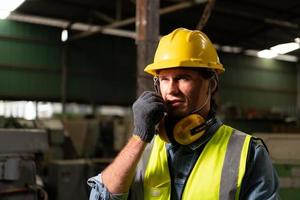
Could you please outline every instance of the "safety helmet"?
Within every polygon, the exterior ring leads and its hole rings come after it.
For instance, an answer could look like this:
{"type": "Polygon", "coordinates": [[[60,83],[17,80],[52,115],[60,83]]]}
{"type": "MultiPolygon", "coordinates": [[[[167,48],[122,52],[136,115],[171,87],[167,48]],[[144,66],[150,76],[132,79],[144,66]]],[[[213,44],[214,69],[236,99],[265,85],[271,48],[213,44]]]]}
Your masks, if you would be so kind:
{"type": "Polygon", "coordinates": [[[147,65],[144,71],[156,77],[158,70],[179,67],[200,68],[204,68],[211,69],[215,71],[219,74],[223,73],[225,70],[219,60],[216,50],[213,45],[209,38],[202,32],[197,30],[190,30],[183,28],[178,28],[169,34],[161,38],[156,51],[154,58],[154,63],[147,65]]]}

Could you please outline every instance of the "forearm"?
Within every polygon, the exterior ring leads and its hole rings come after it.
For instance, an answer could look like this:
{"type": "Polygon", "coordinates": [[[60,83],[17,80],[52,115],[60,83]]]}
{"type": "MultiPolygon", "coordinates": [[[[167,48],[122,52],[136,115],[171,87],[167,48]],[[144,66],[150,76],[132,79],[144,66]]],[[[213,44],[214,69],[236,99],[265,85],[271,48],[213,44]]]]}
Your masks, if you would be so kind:
{"type": "Polygon", "coordinates": [[[111,164],[102,172],[102,179],[103,183],[112,194],[128,193],[128,192],[133,179],[136,167],[145,148],[147,143],[143,141],[139,138],[137,136],[133,136],[111,164]]]}

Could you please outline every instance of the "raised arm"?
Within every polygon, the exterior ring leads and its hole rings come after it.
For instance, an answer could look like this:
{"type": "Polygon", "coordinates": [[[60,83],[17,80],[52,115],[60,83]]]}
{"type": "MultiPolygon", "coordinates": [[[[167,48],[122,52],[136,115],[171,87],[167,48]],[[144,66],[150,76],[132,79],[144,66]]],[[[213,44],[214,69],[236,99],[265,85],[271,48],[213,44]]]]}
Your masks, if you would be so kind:
{"type": "Polygon", "coordinates": [[[146,146],[152,139],[154,135],[155,131],[155,126],[163,117],[165,109],[164,103],[161,97],[155,93],[147,91],[142,94],[136,101],[133,105],[134,125],[134,134],[128,143],[118,155],[112,163],[102,172],[102,181],[110,193],[115,194],[126,193],[128,192],[133,179],[136,167],[139,160],[146,146]]]}

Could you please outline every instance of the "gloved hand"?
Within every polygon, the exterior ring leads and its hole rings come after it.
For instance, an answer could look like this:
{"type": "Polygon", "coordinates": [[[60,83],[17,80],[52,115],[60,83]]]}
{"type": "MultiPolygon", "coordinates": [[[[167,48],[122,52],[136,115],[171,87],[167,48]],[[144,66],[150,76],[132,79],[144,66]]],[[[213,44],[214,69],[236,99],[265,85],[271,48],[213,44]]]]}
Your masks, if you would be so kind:
{"type": "Polygon", "coordinates": [[[139,136],[142,140],[146,142],[150,142],[152,139],[155,133],[155,125],[159,123],[159,121],[163,118],[164,114],[164,112],[166,109],[162,97],[157,94],[157,93],[149,91],[145,91],[135,102],[132,107],[133,111],[134,119],[134,129],[133,134],[139,136]]]}

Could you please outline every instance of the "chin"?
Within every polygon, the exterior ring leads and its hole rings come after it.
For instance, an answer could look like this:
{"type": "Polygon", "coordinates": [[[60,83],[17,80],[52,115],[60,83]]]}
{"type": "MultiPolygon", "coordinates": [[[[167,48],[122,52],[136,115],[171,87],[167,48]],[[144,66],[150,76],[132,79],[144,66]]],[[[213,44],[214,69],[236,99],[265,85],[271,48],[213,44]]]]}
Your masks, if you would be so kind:
{"type": "Polygon", "coordinates": [[[168,111],[169,116],[175,118],[181,118],[186,116],[187,114],[187,112],[179,110],[173,110],[169,112],[168,111]]]}

